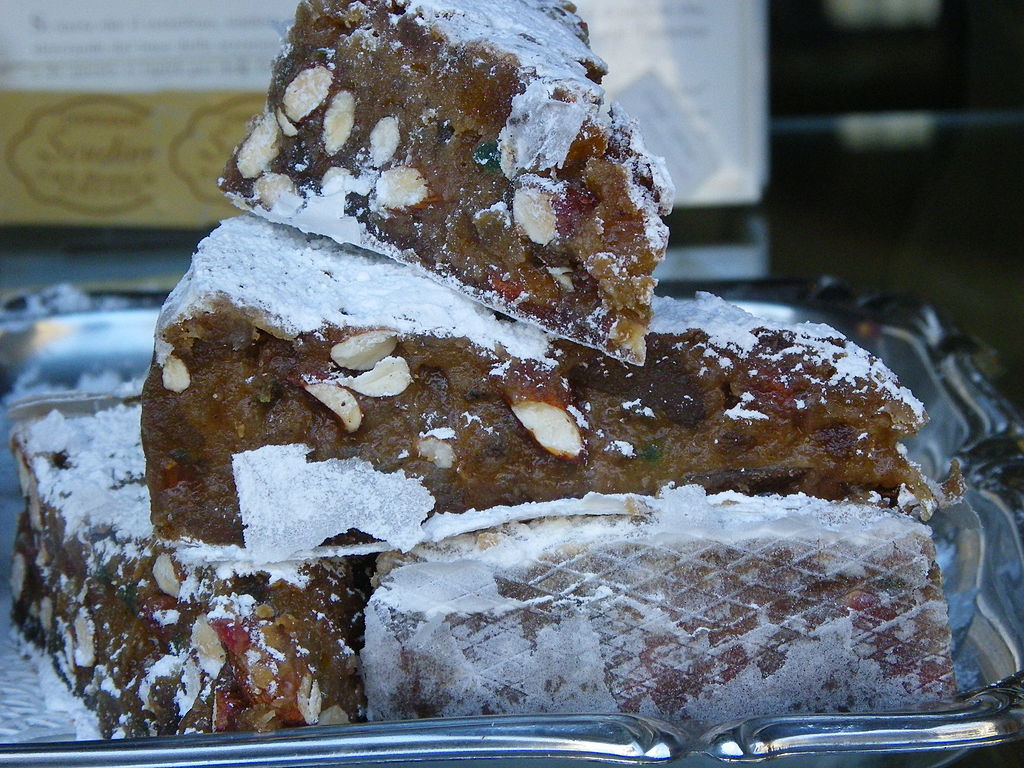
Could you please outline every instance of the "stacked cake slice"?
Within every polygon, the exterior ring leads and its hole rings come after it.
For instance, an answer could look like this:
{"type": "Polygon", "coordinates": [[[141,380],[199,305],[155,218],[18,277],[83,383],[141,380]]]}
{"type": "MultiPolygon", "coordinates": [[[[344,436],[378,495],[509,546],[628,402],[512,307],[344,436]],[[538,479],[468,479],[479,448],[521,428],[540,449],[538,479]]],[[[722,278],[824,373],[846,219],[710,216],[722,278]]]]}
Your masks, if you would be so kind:
{"type": "Polygon", "coordinates": [[[320,558],[258,567],[249,562],[206,562],[154,536],[144,478],[138,405],[117,407],[92,416],[65,417],[58,412],[16,428],[12,442],[28,507],[19,522],[12,572],[15,621],[26,639],[47,656],[73,693],[95,712],[104,736],[141,736],[217,730],[258,730],[361,718],[364,708],[356,654],[368,584],[365,561],[351,558],[320,558]]]}
{"type": "MultiPolygon", "coordinates": [[[[258,510],[235,480],[265,446],[303,445],[312,463],[340,460],[354,472],[358,466],[417,478],[437,504],[401,490],[388,499],[394,521],[417,524],[429,511],[450,513],[581,496],[589,492],[653,494],[671,483],[697,482],[712,491],[806,493],[828,499],[854,499],[930,510],[935,499],[917,467],[905,459],[899,441],[923,425],[923,409],[882,364],[825,326],[771,324],[705,294],[692,301],[657,299],[647,365],[632,367],[525,325],[511,322],[402,266],[250,217],[228,221],[200,245],[188,273],[170,297],[159,320],[156,361],[145,388],[144,442],[157,531],[167,538],[240,545],[258,510]]],[[[340,497],[330,510],[334,536],[358,528],[366,534],[367,509],[340,497]]]]}
{"type": "Polygon", "coordinates": [[[923,408],[883,364],[826,326],[767,322],[705,293],[687,301],[653,297],[652,270],[664,253],[665,174],[621,111],[602,102],[602,64],[586,47],[585,26],[561,0],[304,0],[274,74],[266,108],[228,165],[222,187],[251,213],[226,222],[200,244],[191,268],[163,306],[142,403],[72,420],[57,413],[20,427],[14,438],[28,500],[15,555],[16,618],[24,636],[48,653],[73,691],[95,709],[107,736],[271,728],[362,718],[509,712],[633,711],[673,718],[715,720],[783,710],[882,708],[933,702],[953,692],[949,630],[926,519],[943,499],[899,443],[925,424],[923,408]]]}

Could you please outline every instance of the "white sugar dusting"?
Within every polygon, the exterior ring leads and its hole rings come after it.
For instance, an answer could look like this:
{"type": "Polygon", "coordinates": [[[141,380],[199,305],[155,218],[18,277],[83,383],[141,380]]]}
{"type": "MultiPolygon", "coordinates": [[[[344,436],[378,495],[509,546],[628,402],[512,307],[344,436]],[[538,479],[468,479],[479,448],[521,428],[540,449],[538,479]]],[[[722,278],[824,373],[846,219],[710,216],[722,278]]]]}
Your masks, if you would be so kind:
{"type": "Polygon", "coordinates": [[[769,418],[767,415],[759,411],[746,408],[744,406],[749,403],[753,402],[755,398],[752,394],[746,392],[741,395],[740,402],[731,408],[723,412],[723,415],[728,418],[735,419],[764,420],[769,418]]]}
{"type": "Polygon", "coordinates": [[[38,483],[40,500],[61,510],[65,523],[65,536],[70,538],[85,534],[91,529],[109,528],[130,539],[144,539],[152,535],[148,492],[144,484],[145,462],[141,448],[140,429],[141,407],[121,405],[88,417],[67,417],[56,411],[16,429],[16,436],[29,459],[31,469],[38,483]]]}
{"type": "Polygon", "coordinates": [[[37,647],[12,633],[11,637],[0,637],[0,658],[4,663],[4,674],[0,684],[0,738],[11,743],[62,741],[72,738],[80,740],[93,740],[101,738],[98,718],[81,700],[72,695],[55,666],[54,659],[40,651],[37,647]]]}
{"type": "Polygon", "coordinates": [[[522,66],[543,77],[566,79],[594,84],[587,76],[588,68],[603,73],[607,66],[595,55],[581,37],[582,24],[578,17],[564,10],[564,4],[549,0],[410,0],[405,4],[408,12],[416,13],[424,24],[437,27],[450,42],[465,44],[475,43],[516,57],[522,66]]]}
{"type": "Polygon", "coordinates": [[[927,528],[911,519],[866,506],[831,503],[805,497],[752,498],[733,493],[709,496],[697,487],[666,490],[660,499],[632,499],[628,515],[538,520],[422,545],[408,555],[385,558],[366,615],[366,645],[361,657],[371,716],[378,718],[494,713],[633,711],[655,716],[716,721],[791,710],[820,711],[849,706],[870,709],[916,706],[950,696],[953,687],[945,606],[931,576],[934,556],[927,528]],[[889,636],[913,645],[908,661],[874,653],[890,648],[889,636]],[[822,605],[818,590],[851,589],[822,605]],[[877,600],[896,618],[875,618],[870,611],[877,600]],[[787,607],[776,615],[775,600],[787,607]]]}
{"type": "Polygon", "coordinates": [[[292,338],[331,325],[342,327],[389,327],[401,333],[421,333],[444,337],[466,338],[486,351],[501,349],[518,358],[548,360],[550,337],[532,326],[498,320],[494,313],[468,298],[423,277],[421,271],[320,238],[310,238],[290,228],[269,223],[250,215],[227,220],[200,244],[189,271],[167,299],[158,324],[157,345],[158,360],[165,359],[171,350],[161,334],[169,325],[214,309],[219,302],[228,302],[259,319],[260,324],[292,338]]]}
{"type": "Polygon", "coordinates": [[[279,562],[316,547],[328,539],[352,530],[359,530],[399,550],[408,550],[420,540],[420,523],[434,507],[435,500],[419,481],[399,472],[388,474],[376,471],[369,463],[360,459],[308,462],[309,447],[300,445],[270,446],[235,455],[232,462],[247,553],[255,563],[279,562]]]}
{"type": "Polygon", "coordinates": [[[521,170],[541,171],[561,167],[586,122],[609,130],[610,124],[602,87],[589,77],[589,70],[602,75],[606,67],[580,36],[580,21],[553,2],[530,0],[519,2],[504,0],[410,0],[406,13],[415,13],[421,24],[436,29],[453,46],[478,45],[503,57],[512,57],[521,69],[526,88],[513,98],[511,112],[499,137],[503,170],[510,179],[521,170]]]}

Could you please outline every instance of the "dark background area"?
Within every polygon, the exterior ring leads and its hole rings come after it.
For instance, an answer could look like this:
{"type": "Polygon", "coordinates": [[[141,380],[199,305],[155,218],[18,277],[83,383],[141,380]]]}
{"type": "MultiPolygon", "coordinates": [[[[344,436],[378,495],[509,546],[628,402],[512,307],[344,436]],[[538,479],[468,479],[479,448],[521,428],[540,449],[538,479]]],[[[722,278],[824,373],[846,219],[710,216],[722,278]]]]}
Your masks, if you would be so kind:
{"type": "Polygon", "coordinates": [[[857,288],[909,293],[932,302],[963,329],[995,348],[1004,371],[998,381],[1004,393],[1024,407],[1024,322],[1020,308],[1024,288],[1024,2],[1009,0],[948,0],[917,3],[918,9],[934,5],[934,14],[908,12],[914,2],[827,2],[823,0],[771,0],[771,178],[762,209],[768,224],[770,269],[774,274],[796,276],[836,275],[857,288]],[[833,10],[839,6],[862,8],[859,26],[833,10]]]}
{"type": "MultiPolygon", "coordinates": [[[[943,0],[929,21],[895,26],[876,14],[873,23],[852,26],[828,11],[839,4],[816,0],[771,0],[771,179],[761,211],[768,224],[770,270],[777,275],[812,277],[827,272],[860,289],[908,293],[933,303],[962,329],[992,346],[1003,371],[996,379],[1001,391],[1024,408],[1024,257],[1024,3],[1007,0],[943,0]]],[[[955,763],[956,768],[1006,768],[1024,766],[1024,748],[1020,744],[980,751],[955,763]]]]}

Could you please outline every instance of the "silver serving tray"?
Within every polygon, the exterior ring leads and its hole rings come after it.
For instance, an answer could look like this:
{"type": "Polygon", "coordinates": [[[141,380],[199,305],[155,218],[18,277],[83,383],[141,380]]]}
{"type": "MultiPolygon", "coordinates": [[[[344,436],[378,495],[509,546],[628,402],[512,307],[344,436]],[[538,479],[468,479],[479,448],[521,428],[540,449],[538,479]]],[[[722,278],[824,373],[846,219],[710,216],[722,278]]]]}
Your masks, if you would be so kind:
{"type": "MultiPolygon", "coordinates": [[[[16,739],[0,737],[0,765],[131,766],[347,766],[376,763],[438,765],[468,760],[487,761],[489,766],[597,763],[708,766],[767,761],[770,766],[890,766],[896,752],[901,766],[943,766],[969,748],[1024,738],[1024,571],[1024,421],[993,388],[986,374],[987,351],[948,324],[930,307],[902,297],[855,295],[841,284],[826,280],[818,283],[776,281],[695,285],[663,282],[661,292],[686,296],[696,289],[712,290],[757,314],[789,322],[805,320],[828,323],[884,359],[925,404],[933,420],[909,446],[912,456],[934,477],[944,476],[952,459],[959,460],[969,488],[966,501],[936,515],[931,523],[939,550],[954,632],[954,656],[963,696],[929,712],[863,715],[833,714],[764,717],[731,724],[666,723],[631,715],[494,717],[307,728],[264,735],[233,734],[109,742],[61,742],[71,731],[59,717],[43,719],[16,739]]],[[[94,309],[33,316],[15,307],[0,313],[0,395],[24,393],[30,381],[36,394],[15,407],[14,416],[25,417],[53,406],[87,412],[111,402],[97,383],[143,376],[149,363],[159,294],[97,298],[94,309]]],[[[10,634],[8,573],[14,520],[22,505],[11,460],[0,459],[0,639],[10,634]]],[[[0,710],[13,665],[0,643],[0,710]]],[[[34,701],[15,703],[30,712],[41,707],[34,701]]]]}

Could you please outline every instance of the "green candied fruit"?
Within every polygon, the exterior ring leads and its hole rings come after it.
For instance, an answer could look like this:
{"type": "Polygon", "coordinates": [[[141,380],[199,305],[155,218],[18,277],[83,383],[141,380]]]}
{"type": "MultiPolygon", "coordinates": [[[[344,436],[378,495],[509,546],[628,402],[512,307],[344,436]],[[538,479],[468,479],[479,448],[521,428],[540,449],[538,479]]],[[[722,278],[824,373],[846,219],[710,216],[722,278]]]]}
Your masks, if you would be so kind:
{"type": "Polygon", "coordinates": [[[137,584],[133,582],[129,582],[116,588],[116,595],[128,609],[130,613],[137,613],[138,608],[137,601],[137,584]]]}
{"type": "Polygon", "coordinates": [[[473,152],[473,158],[476,163],[482,166],[488,171],[497,172],[501,172],[501,158],[499,149],[496,141],[481,143],[473,152]]]}
{"type": "Polygon", "coordinates": [[[661,446],[655,443],[650,443],[643,447],[640,452],[640,457],[645,461],[653,463],[661,461],[663,457],[663,452],[661,446]]]}

